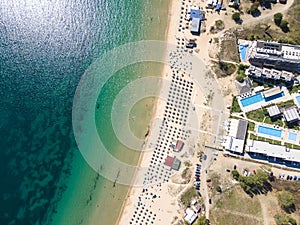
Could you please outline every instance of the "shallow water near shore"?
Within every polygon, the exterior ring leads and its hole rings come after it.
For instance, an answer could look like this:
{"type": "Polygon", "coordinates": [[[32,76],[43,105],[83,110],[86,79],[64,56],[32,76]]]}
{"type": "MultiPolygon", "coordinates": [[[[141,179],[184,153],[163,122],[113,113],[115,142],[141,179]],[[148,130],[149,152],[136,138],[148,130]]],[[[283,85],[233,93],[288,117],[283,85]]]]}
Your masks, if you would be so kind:
{"type": "MultiPolygon", "coordinates": [[[[72,101],[80,77],[92,62],[104,53],[117,46],[129,42],[147,39],[165,39],[168,2],[158,0],[152,1],[148,0],[86,1],[32,1],[11,0],[0,3],[0,74],[1,78],[0,89],[2,100],[0,111],[1,156],[0,172],[5,183],[1,185],[0,224],[114,224],[117,218],[128,189],[127,186],[117,185],[112,189],[113,183],[101,177],[87,165],[77,148],[73,135],[71,120],[72,101]]],[[[153,111],[153,99],[146,99],[137,105],[132,113],[147,113],[144,123],[136,121],[133,125],[136,134],[144,135],[153,111]]],[[[112,153],[121,158],[127,156],[129,150],[116,141],[106,141],[112,153]]],[[[137,65],[119,72],[133,79],[149,70],[149,65],[145,67],[137,65]]],[[[100,112],[96,120],[99,127],[99,136],[110,138],[109,124],[102,123],[100,112]]],[[[109,92],[104,93],[103,97],[113,96],[128,77],[123,76],[124,80],[118,78],[109,92]]],[[[161,65],[152,64],[153,75],[160,76],[161,65]]],[[[131,152],[130,163],[137,164],[139,152],[131,152]]]]}

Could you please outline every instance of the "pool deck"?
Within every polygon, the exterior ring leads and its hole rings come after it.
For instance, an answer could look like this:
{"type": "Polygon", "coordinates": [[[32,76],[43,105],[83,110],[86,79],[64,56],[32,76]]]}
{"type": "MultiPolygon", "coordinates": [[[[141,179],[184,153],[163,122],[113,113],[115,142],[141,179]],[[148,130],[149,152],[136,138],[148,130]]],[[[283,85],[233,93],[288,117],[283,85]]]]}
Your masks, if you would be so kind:
{"type": "MultiPolygon", "coordinates": [[[[278,104],[282,102],[288,101],[293,99],[293,98],[290,94],[286,87],[282,87],[282,91],[284,92],[284,96],[270,101],[268,102],[263,101],[255,103],[251,105],[244,107],[242,105],[240,101],[241,97],[238,97],[238,102],[240,107],[243,112],[247,112],[255,110],[275,103],[278,104]]],[[[295,96],[295,101],[297,101],[295,96]]]]}
{"type": "Polygon", "coordinates": [[[293,99],[296,106],[297,105],[299,109],[300,107],[300,105],[297,99],[298,95],[299,97],[300,95],[299,93],[293,93],[292,96],[293,99]]]}
{"type": "Polygon", "coordinates": [[[280,127],[277,125],[273,125],[262,123],[256,123],[255,127],[254,131],[255,130],[254,134],[258,136],[274,140],[278,141],[282,141],[281,142],[283,145],[286,141],[286,143],[295,144],[299,145],[300,141],[300,132],[295,130],[288,129],[280,127]],[[275,129],[282,130],[282,134],[281,137],[271,136],[273,135],[267,135],[262,133],[258,133],[258,127],[261,126],[272,128],[275,129]],[[298,134],[297,135],[297,137],[295,141],[288,138],[290,132],[298,134]]]}

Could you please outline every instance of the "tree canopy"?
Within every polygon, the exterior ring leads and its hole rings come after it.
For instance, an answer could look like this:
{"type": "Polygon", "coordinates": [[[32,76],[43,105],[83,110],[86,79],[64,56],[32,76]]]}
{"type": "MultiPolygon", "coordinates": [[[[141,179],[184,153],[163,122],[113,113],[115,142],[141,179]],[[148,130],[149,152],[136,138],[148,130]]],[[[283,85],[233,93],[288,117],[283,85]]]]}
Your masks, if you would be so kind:
{"type": "Polygon", "coordinates": [[[287,212],[289,212],[293,210],[295,206],[294,203],[295,205],[295,200],[293,196],[290,192],[286,191],[280,191],[277,196],[278,198],[279,203],[283,209],[287,212]]]}
{"type": "Polygon", "coordinates": [[[283,17],[282,13],[278,13],[274,14],[274,23],[278,26],[279,26],[281,22],[283,17]]]}
{"type": "Polygon", "coordinates": [[[240,20],[240,13],[236,12],[232,14],[232,18],[235,22],[239,22],[240,20]]]}

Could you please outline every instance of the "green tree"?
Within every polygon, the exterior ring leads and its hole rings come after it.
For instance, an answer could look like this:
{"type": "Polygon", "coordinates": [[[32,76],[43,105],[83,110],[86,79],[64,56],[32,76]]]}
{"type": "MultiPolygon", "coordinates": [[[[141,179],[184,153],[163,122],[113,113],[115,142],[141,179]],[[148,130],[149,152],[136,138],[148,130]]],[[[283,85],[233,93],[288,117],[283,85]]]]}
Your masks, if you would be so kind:
{"type": "Polygon", "coordinates": [[[289,30],[288,23],[289,25],[288,21],[284,20],[282,20],[280,24],[281,25],[279,25],[283,32],[288,32],[289,30]]]}
{"type": "Polygon", "coordinates": [[[241,83],[244,81],[244,77],[246,76],[244,76],[240,74],[241,75],[237,75],[236,78],[236,80],[241,83]]]}
{"type": "Polygon", "coordinates": [[[240,13],[236,12],[232,14],[232,18],[237,24],[240,20],[240,13]]]}
{"type": "Polygon", "coordinates": [[[232,174],[234,179],[237,180],[238,180],[240,175],[237,170],[232,170],[232,174]]]}
{"type": "Polygon", "coordinates": [[[283,17],[282,13],[278,13],[274,14],[274,23],[278,26],[279,26],[281,22],[283,17]]]}
{"type": "Polygon", "coordinates": [[[209,224],[205,216],[201,216],[201,218],[200,216],[196,223],[196,225],[208,225],[209,224]]]}
{"type": "Polygon", "coordinates": [[[297,225],[297,223],[295,219],[294,218],[287,215],[285,214],[279,213],[275,215],[274,218],[277,225],[297,225]]]}
{"type": "Polygon", "coordinates": [[[295,205],[293,204],[295,204],[295,200],[293,196],[290,192],[286,191],[280,191],[277,196],[279,203],[283,209],[287,212],[289,212],[294,209],[295,205]]]}
{"type": "Polygon", "coordinates": [[[259,2],[254,2],[251,6],[249,10],[249,13],[254,16],[255,15],[259,12],[258,8],[259,4],[259,2]]]}

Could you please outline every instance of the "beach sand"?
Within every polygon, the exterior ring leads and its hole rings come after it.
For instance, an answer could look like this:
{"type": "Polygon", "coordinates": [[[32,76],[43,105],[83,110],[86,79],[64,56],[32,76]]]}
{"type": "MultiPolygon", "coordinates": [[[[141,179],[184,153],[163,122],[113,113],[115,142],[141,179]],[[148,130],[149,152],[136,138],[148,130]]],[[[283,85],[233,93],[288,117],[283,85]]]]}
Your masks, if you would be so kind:
{"type": "MultiPolygon", "coordinates": [[[[191,182],[187,184],[182,184],[179,182],[173,182],[177,179],[171,179],[172,181],[166,182],[148,183],[143,187],[132,187],[128,194],[119,218],[118,224],[122,225],[125,224],[170,224],[182,218],[184,213],[182,208],[179,203],[178,199],[179,195],[187,189],[192,186],[191,182]]],[[[170,5],[168,25],[167,42],[177,46],[179,37],[181,42],[187,38],[196,38],[191,35],[188,27],[184,33],[178,31],[179,21],[180,21],[182,1],[172,1],[172,4],[170,5]]],[[[190,136],[186,141],[186,148],[190,148],[186,150],[186,156],[181,158],[194,163],[198,162],[195,152],[195,147],[198,142],[198,133],[190,136]]],[[[200,129],[204,130],[211,131],[212,127],[210,126],[211,118],[209,115],[209,110],[205,110],[197,107],[195,110],[197,114],[197,120],[196,128],[205,118],[205,125],[200,129]]],[[[196,84],[191,97],[194,105],[203,105],[207,101],[202,89],[198,86],[196,84]]],[[[153,121],[157,118],[162,118],[166,107],[166,102],[162,100],[157,100],[156,110],[153,121]]],[[[152,152],[147,152],[142,155],[139,164],[141,166],[147,166],[151,165],[153,154],[152,152]]],[[[162,78],[171,82],[173,72],[169,65],[165,65],[162,72],[162,78]]],[[[208,61],[208,51],[201,49],[198,57],[208,61]]],[[[150,135],[156,136],[159,130],[153,122],[150,131],[150,135]]],[[[154,140],[149,137],[146,147],[156,143],[149,143],[154,140]]],[[[174,175],[174,177],[180,175],[184,167],[182,164],[182,169],[174,175]]],[[[210,137],[206,137],[200,141],[202,142],[209,141],[210,137]]],[[[189,77],[183,79],[190,82],[194,82],[189,77]]],[[[208,42],[209,36],[204,36],[204,40],[208,42]]],[[[192,122],[186,126],[193,126],[192,122]]],[[[192,2],[187,5],[193,6],[192,2]]],[[[179,130],[183,126],[178,126],[179,130]]],[[[201,4],[199,1],[197,5],[201,4]]]]}

